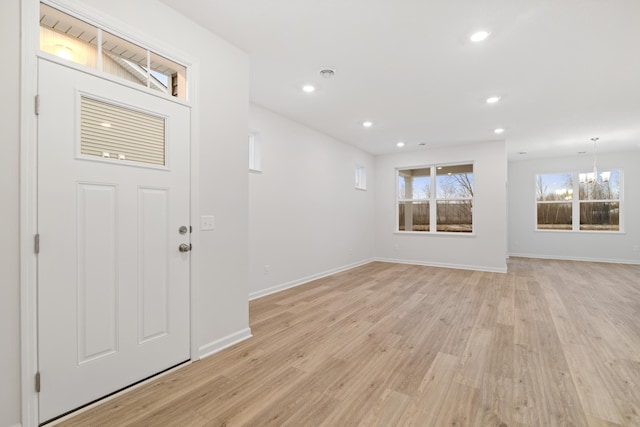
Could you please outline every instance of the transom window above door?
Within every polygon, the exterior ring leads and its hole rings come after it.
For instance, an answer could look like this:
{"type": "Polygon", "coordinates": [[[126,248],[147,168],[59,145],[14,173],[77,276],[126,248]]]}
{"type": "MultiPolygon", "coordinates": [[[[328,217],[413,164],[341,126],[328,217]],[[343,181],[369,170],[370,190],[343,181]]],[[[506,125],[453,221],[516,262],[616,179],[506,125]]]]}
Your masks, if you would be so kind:
{"type": "Polygon", "coordinates": [[[40,50],[71,62],[85,66],[174,97],[186,100],[187,74],[186,67],[131,41],[124,39],[41,2],[40,7],[40,50]]]}

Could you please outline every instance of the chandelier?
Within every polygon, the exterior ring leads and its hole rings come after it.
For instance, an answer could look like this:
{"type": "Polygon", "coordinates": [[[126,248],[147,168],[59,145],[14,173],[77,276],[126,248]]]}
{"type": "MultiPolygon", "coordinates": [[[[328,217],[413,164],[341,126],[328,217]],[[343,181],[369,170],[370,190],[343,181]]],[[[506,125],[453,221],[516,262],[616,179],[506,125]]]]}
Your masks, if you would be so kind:
{"type": "Polygon", "coordinates": [[[594,184],[597,183],[598,172],[597,165],[597,142],[599,139],[599,137],[594,137],[590,139],[593,143],[594,149],[594,153],[593,172],[592,181],[594,184]]]}
{"type": "MultiPolygon", "coordinates": [[[[590,139],[593,144],[593,167],[592,172],[586,173],[579,173],[579,179],[580,183],[587,184],[591,184],[595,185],[598,184],[598,177],[597,154],[597,143],[600,138],[598,137],[594,137],[590,139]]],[[[609,181],[611,172],[609,171],[600,172],[601,183],[605,183],[609,181]]]]}

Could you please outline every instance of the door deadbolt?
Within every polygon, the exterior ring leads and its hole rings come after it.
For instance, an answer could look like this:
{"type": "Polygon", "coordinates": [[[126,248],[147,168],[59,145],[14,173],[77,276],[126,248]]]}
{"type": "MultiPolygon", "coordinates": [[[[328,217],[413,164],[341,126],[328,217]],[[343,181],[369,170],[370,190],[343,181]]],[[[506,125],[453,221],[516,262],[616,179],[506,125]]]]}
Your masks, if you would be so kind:
{"type": "Polygon", "coordinates": [[[183,235],[187,233],[188,231],[188,227],[183,225],[179,227],[179,234],[183,235]]]}

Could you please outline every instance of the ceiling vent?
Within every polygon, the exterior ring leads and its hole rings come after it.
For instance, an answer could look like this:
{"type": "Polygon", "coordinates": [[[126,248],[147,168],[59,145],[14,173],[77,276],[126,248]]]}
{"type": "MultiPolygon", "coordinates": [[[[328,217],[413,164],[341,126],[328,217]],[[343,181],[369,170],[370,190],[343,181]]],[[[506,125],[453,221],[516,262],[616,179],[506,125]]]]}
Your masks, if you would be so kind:
{"type": "Polygon", "coordinates": [[[324,69],[320,71],[320,75],[324,78],[332,78],[335,74],[335,70],[329,69],[324,69]]]}

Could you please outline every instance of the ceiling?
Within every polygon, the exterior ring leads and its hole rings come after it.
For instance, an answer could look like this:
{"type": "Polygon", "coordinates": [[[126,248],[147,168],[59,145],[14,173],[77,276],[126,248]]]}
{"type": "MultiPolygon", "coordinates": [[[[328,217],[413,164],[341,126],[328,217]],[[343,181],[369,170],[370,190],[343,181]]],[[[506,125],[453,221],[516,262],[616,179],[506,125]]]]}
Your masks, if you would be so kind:
{"type": "Polygon", "coordinates": [[[640,151],[640,0],[207,0],[161,0],[249,54],[251,65],[250,101],[374,154],[379,154],[505,139],[510,160],[593,152],[592,137],[599,137],[598,151],[640,151]],[[484,42],[474,43],[468,37],[481,29],[491,33],[484,42]],[[335,77],[326,80],[318,73],[325,68],[335,69],[335,77]],[[308,83],[317,88],[313,93],[304,93],[301,88],[308,83]],[[496,95],[502,97],[496,104],[486,104],[486,98],[496,95]],[[366,119],[374,123],[369,129],[361,126],[366,119]],[[494,134],[495,128],[505,128],[504,134],[494,134]],[[398,141],[406,142],[403,148],[396,147],[398,141]]]}

